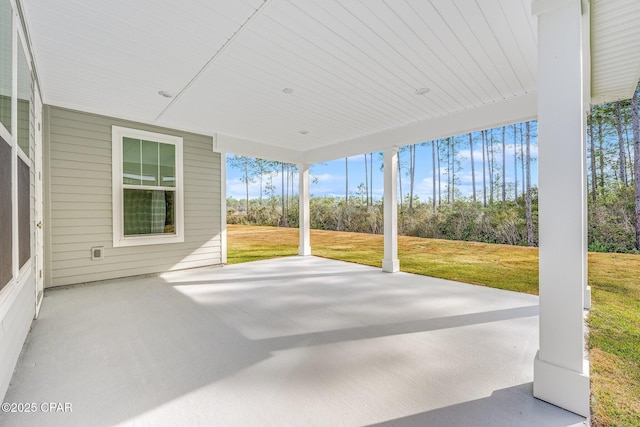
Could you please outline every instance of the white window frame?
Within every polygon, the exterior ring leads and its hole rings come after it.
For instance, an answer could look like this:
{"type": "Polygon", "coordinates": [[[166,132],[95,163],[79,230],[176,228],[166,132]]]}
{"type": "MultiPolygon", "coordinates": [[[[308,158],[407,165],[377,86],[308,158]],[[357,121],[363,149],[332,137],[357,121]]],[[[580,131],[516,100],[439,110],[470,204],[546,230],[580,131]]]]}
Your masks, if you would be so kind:
{"type": "Polygon", "coordinates": [[[26,162],[32,172],[34,165],[28,154],[23,152],[18,145],[18,122],[17,118],[18,108],[18,53],[21,48],[27,59],[27,63],[30,73],[32,69],[30,52],[27,46],[21,20],[14,0],[10,0],[12,11],[11,35],[12,39],[11,68],[11,132],[0,122],[0,134],[11,148],[12,206],[12,277],[0,291],[0,319],[3,319],[14,304],[23,288],[33,283],[33,263],[35,252],[33,244],[33,218],[30,217],[31,251],[29,260],[20,268],[19,263],[18,206],[17,162],[19,158],[26,162]]]}
{"type": "MultiPolygon", "coordinates": [[[[113,247],[121,247],[160,244],[180,243],[184,242],[184,202],[183,179],[183,138],[175,136],[116,126],[112,126],[112,180],[113,202],[113,247]],[[169,234],[156,234],[129,236],[124,236],[124,222],[123,199],[124,190],[123,177],[123,137],[139,139],[174,145],[176,149],[175,156],[175,171],[176,175],[175,192],[175,233],[169,234]]],[[[152,190],[156,187],[148,187],[152,190]]]]}

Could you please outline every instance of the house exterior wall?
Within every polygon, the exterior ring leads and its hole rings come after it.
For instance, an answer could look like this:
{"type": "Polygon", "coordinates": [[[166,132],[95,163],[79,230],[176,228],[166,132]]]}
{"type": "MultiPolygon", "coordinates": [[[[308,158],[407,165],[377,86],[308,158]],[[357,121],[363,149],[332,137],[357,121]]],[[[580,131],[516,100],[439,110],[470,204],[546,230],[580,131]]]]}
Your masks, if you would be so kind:
{"type": "Polygon", "coordinates": [[[51,106],[45,106],[45,132],[44,139],[46,180],[45,187],[45,287],[51,287],[190,268],[222,264],[221,255],[221,183],[220,154],[212,151],[213,138],[51,106]],[[184,242],[124,247],[113,247],[112,176],[112,125],[182,137],[184,161],[184,242]],[[91,260],[91,247],[104,246],[104,260],[91,260]]]}

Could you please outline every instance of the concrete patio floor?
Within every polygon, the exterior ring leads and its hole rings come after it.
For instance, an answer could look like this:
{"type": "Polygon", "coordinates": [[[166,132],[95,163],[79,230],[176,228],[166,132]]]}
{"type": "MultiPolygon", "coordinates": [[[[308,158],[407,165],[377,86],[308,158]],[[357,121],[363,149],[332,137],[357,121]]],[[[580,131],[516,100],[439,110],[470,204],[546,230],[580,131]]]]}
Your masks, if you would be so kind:
{"type": "Polygon", "coordinates": [[[1,413],[0,426],[353,426],[586,426],[585,419],[532,397],[533,361],[538,345],[538,297],[403,273],[388,274],[374,268],[313,257],[291,257],[238,265],[169,273],[158,276],[119,280],[47,291],[39,319],[33,324],[4,402],[36,403],[36,413],[1,413]],[[43,412],[49,402],[70,404],[72,412],[43,412]]]}

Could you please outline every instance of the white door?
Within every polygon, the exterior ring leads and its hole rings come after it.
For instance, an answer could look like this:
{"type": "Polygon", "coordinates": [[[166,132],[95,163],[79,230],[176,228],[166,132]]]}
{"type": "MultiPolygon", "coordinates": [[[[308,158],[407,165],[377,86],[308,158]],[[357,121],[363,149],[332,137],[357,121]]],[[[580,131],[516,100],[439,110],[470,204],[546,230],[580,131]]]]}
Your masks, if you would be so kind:
{"type": "Polygon", "coordinates": [[[34,161],[35,173],[35,186],[34,209],[35,213],[34,217],[35,243],[35,262],[36,268],[35,275],[36,279],[35,296],[36,305],[35,308],[35,317],[38,317],[43,297],[44,281],[43,273],[44,261],[43,217],[43,157],[42,136],[43,132],[42,125],[42,103],[39,92],[36,86],[34,95],[35,99],[35,157],[34,161]]]}

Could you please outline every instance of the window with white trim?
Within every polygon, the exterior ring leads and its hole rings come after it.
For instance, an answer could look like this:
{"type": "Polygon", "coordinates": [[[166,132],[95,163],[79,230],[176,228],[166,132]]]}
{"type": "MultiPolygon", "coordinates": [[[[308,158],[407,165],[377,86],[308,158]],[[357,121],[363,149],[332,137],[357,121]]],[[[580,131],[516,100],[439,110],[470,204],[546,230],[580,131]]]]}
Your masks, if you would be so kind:
{"type": "Polygon", "coordinates": [[[184,222],[182,161],[183,139],[179,137],[115,126],[112,127],[113,195],[113,247],[184,242],[184,222]]]}
{"type": "Polygon", "coordinates": [[[29,52],[22,28],[12,1],[0,0],[0,292],[0,302],[4,305],[6,296],[11,294],[14,284],[22,282],[31,274],[33,220],[32,213],[32,172],[33,162],[30,156],[33,139],[34,102],[33,79],[29,52]]]}

